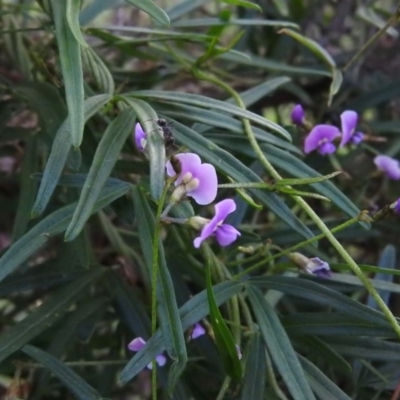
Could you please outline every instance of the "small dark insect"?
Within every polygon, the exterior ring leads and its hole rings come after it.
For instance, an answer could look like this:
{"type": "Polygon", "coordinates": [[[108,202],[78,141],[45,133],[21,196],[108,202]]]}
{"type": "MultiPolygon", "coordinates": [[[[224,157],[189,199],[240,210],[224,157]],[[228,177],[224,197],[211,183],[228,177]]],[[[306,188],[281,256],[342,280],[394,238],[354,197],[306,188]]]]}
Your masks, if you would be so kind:
{"type": "Polygon", "coordinates": [[[164,119],[158,119],[156,122],[158,126],[162,129],[164,137],[165,146],[167,147],[171,146],[174,142],[174,138],[172,130],[173,124],[174,123],[169,122],[164,119]]]}

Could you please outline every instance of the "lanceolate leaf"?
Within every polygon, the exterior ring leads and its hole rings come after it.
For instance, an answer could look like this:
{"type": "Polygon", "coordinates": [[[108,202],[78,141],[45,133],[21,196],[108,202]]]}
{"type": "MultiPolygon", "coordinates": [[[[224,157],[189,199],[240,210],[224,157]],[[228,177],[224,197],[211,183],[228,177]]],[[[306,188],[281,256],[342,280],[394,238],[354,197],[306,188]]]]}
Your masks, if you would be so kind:
{"type": "Polygon", "coordinates": [[[211,262],[209,259],[206,271],[207,297],[210,309],[210,319],[213,330],[215,336],[216,344],[220,353],[224,366],[229,376],[238,381],[242,379],[241,365],[237,353],[233,336],[225,323],[216,303],[212,287],[211,274],[210,267],[211,269],[211,262]]]}
{"type": "Polygon", "coordinates": [[[165,25],[169,26],[170,22],[168,15],[151,0],[125,0],[129,3],[137,7],[149,15],[158,22],[164,25],[165,25]]]}
{"type": "Polygon", "coordinates": [[[50,354],[38,348],[31,345],[26,345],[22,350],[41,364],[47,368],[59,378],[78,399],[85,400],[98,400],[102,397],[97,391],[65,364],[50,354]]]}
{"type": "Polygon", "coordinates": [[[53,11],[57,42],[59,50],[59,54],[62,73],[64,81],[65,91],[69,117],[71,140],[73,147],[79,147],[83,138],[84,120],[84,97],[83,74],[81,59],[80,44],[76,39],[67,23],[66,7],[67,3],[57,0],[51,0],[52,9],[53,11]]]}
{"type": "MultiPolygon", "coordinates": [[[[18,240],[6,251],[0,259],[0,281],[13,271],[46,243],[49,238],[64,231],[70,222],[77,203],[74,203],[61,208],[46,217],[18,240]]],[[[122,184],[107,186],[102,190],[91,212],[96,212],[127,192],[132,186],[127,183],[120,183],[122,184]]]]}
{"type": "MultiPolygon", "coordinates": [[[[67,161],[68,154],[71,148],[71,125],[68,117],[59,128],[54,139],[50,155],[48,160],[46,166],[35,202],[31,212],[32,217],[36,217],[42,214],[46,207],[56,186],[67,161]]],[[[110,99],[110,95],[98,95],[87,99],[84,104],[84,115],[86,121],[91,117],[110,99]]]]}
{"type": "Polygon", "coordinates": [[[72,33],[81,46],[88,47],[88,45],[85,40],[80,29],[79,20],[79,14],[80,10],[81,0],[66,0],[66,17],[69,28],[72,33]]]}
{"type": "Polygon", "coordinates": [[[97,149],[84,186],[71,222],[67,229],[65,236],[65,241],[71,241],[80,233],[90,215],[92,214],[95,203],[99,197],[101,190],[110,175],[122,148],[129,134],[131,134],[135,119],[135,114],[130,108],[124,111],[109,125],[100,142],[97,149]]]}
{"type": "Polygon", "coordinates": [[[253,310],[264,339],[264,341],[274,363],[294,400],[316,400],[306,378],[297,356],[287,335],[281,324],[279,319],[274,310],[264,298],[257,288],[248,287],[248,292],[249,298],[252,304],[253,310]]]}

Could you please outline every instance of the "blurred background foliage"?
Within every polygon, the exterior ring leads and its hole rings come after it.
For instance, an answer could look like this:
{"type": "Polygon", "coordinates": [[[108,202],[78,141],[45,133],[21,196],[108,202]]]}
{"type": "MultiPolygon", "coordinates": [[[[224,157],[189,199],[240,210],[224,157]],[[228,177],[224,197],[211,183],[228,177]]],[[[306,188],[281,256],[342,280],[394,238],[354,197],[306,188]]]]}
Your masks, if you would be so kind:
{"type": "MultiPolygon", "coordinates": [[[[372,160],[377,153],[398,157],[400,149],[398,5],[394,0],[228,0],[65,0],[0,0],[0,397],[7,399],[147,399],[151,397],[151,372],[144,366],[165,349],[170,358],[166,367],[157,369],[155,399],[332,399],[398,399],[400,354],[399,339],[371,296],[326,238],[301,246],[302,253],[328,261],[335,273],[327,280],[299,271],[281,252],[321,233],[314,220],[293,198],[293,192],[246,191],[253,203],[230,188],[220,188],[218,199],[234,197],[239,208],[228,220],[243,233],[239,240],[226,249],[212,244],[199,251],[192,246],[193,231],[178,225],[158,226],[156,211],[163,187],[166,156],[182,151],[193,151],[217,168],[220,182],[274,182],[248,140],[242,121],[248,119],[263,154],[284,178],[304,179],[344,171],[335,178],[299,188],[314,195],[304,199],[330,229],[354,217],[354,224],[334,234],[364,272],[395,315],[400,313],[397,251],[400,227],[396,216],[371,224],[356,222],[360,209],[374,212],[400,197],[399,185],[377,173],[372,160]],[[290,111],[297,102],[303,104],[310,122],[340,124],[339,114],[348,108],[357,111],[367,139],[359,147],[342,149],[332,157],[302,154],[305,132],[291,124],[290,111]],[[157,131],[157,117],[174,122],[175,145],[167,149],[155,134],[147,157],[137,151],[132,137],[135,121],[140,120],[148,132],[157,131]],[[152,276],[155,253],[159,270],[158,316],[161,329],[152,335],[152,276]],[[137,335],[150,342],[135,358],[126,345],[137,335]],[[189,342],[187,332],[197,321],[202,323],[208,334],[189,342]],[[239,344],[243,355],[239,365],[232,344],[239,344]],[[240,93],[245,109],[232,98],[233,90],[240,93]],[[239,246],[255,249],[253,255],[240,252],[239,246]],[[163,238],[154,253],[154,238],[163,238]],[[375,41],[359,52],[378,31],[375,41]]],[[[209,216],[210,209],[184,203],[172,210],[175,217],[209,216]]]]}

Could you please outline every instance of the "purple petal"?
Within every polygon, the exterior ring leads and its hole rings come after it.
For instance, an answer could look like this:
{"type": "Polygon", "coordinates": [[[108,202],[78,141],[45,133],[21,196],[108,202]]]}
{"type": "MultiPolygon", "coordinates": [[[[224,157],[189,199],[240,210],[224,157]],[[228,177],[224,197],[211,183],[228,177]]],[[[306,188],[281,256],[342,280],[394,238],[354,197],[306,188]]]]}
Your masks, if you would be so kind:
{"type": "Polygon", "coordinates": [[[301,104],[296,104],[298,105],[295,105],[291,113],[291,118],[293,123],[297,125],[302,125],[305,114],[304,110],[301,104]]]}
{"type": "MultiPolygon", "coordinates": [[[[181,165],[181,173],[179,178],[175,182],[175,186],[179,184],[183,177],[187,172],[191,172],[191,170],[196,170],[201,164],[201,159],[197,154],[193,153],[179,153],[174,156],[180,161],[181,165]]],[[[170,161],[168,161],[166,165],[167,174],[171,177],[176,175],[175,171],[170,161]]]]}
{"type": "Polygon", "coordinates": [[[382,171],[390,178],[395,180],[399,180],[400,178],[400,165],[399,161],[391,157],[384,155],[379,155],[374,158],[374,162],[378,169],[382,171]]]}
{"type": "Polygon", "coordinates": [[[139,151],[143,152],[146,146],[146,140],[147,136],[140,124],[141,123],[136,123],[135,128],[135,132],[134,134],[135,138],[135,142],[136,146],[139,151]]]}
{"type": "MultiPolygon", "coordinates": [[[[167,360],[165,356],[161,354],[156,357],[156,363],[161,367],[165,365],[167,360]]],[[[150,362],[147,366],[148,369],[151,370],[152,370],[152,362],[150,362]]]]}
{"type": "Polygon", "coordinates": [[[146,342],[140,337],[138,337],[134,339],[128,344],[128,349],[136,352],[141,350],[144,346],[146,342]]]}
{"type": "Polygon", "coordinates": [[[317,257],[309,259],[309,262],[306,267],[306,271],[321,278],[326,278],[331,277],[331,272],[329,264],[326,262],[317,257]]]}
{"type": "Polygon", "coordinates": [[[217,227],[216,233],[215,231],[216,238],[220,246],[227,246],[234,242],[241,234],[237,229],[232,226],[228,224],[224,224],[217,227]]]}
{"type": "Polygon", "coordinates": [[[191,197],[200,205],[205,205],[209,204],[215,200],[217,193],[218,185],[218,181],[216,171],[214,167],[211,164],[205,163],[197,167],[197,169],[192,171],[193,178],[196,178],[198,181],[198,186],[192,190],[188,190],[187,195],[191,197]]]}
{"type": "Polygon", "coordinates": [[[351,143],[355,145],[357,145],[361,143],[364,139],[364,135],[365,136],[362,132],[357,132],[355,133],[354,133],[351,139],[351,143]]]}
{"type": "Polygon", "coordinates": [[[324,143],[328,142],[332,142],[336,137],[340,136],[340,132],[339,129],[331,125],[326,125],[322,124],[320,125],[316,125],[307,136],[305,140],[304,147],[304,152],[307,154],[314,150],[318,149],[324,143]]]}
{"type": "Polygon", "coordinates": [[[193,243],[194,243],[194,247],[199,248],[202,242],[214,233],[219,225],[222,223],[227,216],[229,214],[236,210],[236,205],[233,199],[225,199],[215,205],[215,214],[213,218],[205,225],[201,232],[200,236],[195,239],[193,243]]]}
{"type": "Polygon", "coordinates": [[[197,322],[194,326],[191,336],[191,339],[195,339],[205,334],[205,329],[198,323],[197,322]]]}
{"type": "Polygon", "coordinates": [[[318,152],[322,155],[331,154],[335,152],[336,151],[336,147],[333,143],[327,142],[325,142],[319,147],[318,152]]]}
{"type": "Polygon", "coordinates": [[[349,142],[351,138],[355,131],[356,125],[357,127],[358,118],[358,114],[354,111],[350,110],[346,110],[341,114],[340,119],[341,117],[342,134],[342,138],[339,147],[342,147],[349,142]]]}
{"type": "Polygon", "coordinates": [[[395,208],[394,206],[394,211],[396,214],[400,214],[400,198],[399,198],[396,203],[395,208]]]}

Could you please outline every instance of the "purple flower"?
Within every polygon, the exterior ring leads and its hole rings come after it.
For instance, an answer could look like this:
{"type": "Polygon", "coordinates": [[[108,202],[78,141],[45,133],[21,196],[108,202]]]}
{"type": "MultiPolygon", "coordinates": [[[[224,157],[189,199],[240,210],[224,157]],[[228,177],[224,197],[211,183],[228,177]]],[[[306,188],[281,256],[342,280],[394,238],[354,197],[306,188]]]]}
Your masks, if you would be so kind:
{"type": "Polygon", "coordinates": [[[339,147],[342,147],[350,141],[355,132],[355,129],[357,125],[358,119],[358,115],[355,111],[349,110],[347,110],[340,114],[342,131],[342,136],[341,141],[339,147]]]}
{"type": "Polygon", "coordinates": [[[204,335],[205,333],[205,329],[198,323],[196,323],[193,328],[191,335],[191,338],[192,340],[204,335]]]}
{"type": "Polygon", "coordinates": [[[378,169],[384,172],[390,179],[399,180],[400,178],[400,165],[399,161],[391,157],[384,155],[379,155],[374,158],[374,162],[378,169]]]}
{"type": "MultiPolygon", "coordinates": [[[[218,182],[215,168],[210,164],[206,163],[202,164],[199,155],[192,153],[181,153],[174,156],[179,160],[181,166],[181,170],[178,177],[175,181],[175,186],[179,186],[180,190],[175,196],[178,202],[184,194],[193,198],[198,204],[203,205],[209,204],[215,200],[217,193],[218,182]]],[[[176,175],[174,168],[169,160],[166,165],[167,174],[172,177],[176,175]]]]}
{"type": "MultiPolygon", "coordinates": [[[[128,344],[129,351],[130,350],[136,352],[140,351],[145,345],[146,341],[141,338],[142,337],[138,337],[134,339],[128,344]]],[[[162,354],[161,354],[156,357],[156,363],[161,367],[165,365],[166,363],[166,357],[162,354]]],[[[149,363],[147,366],[148,369],[152,369],[152,363],[149,363]]]]}
{"type": "Polygon", "coordinates": [[[241,234],[237,229],[232,226],[228,224],[223,224],[224,220],[226,219],[227,215],[235,211],[236,207],[234,200],[230,199],[225,199],[215,205],[215,214],[213,218],[205,224],[203,228],[199,237],[194,240],[194,247],[199,248],[202,242],[210,236],[215,235],[218,242],[221,246],[227,246],[234,242],[241,234]]]}
{"type": "Polygon", "coordinates": [[[330,268],[328,263],[324,261],[317,257],[313,257],[315,258],[310,258],[308,262],[305,267],[306,272],[307,272],[316,276],[320,278],[328,278],[332,276],[330,268]]]}
{"type": "Polygon", "coordinates": [[[355,132],[351,138],[351,140],[350,140],[352,144],[357,145],[361,143],[364,139],[364,135],[365,136],[362,132],[355,132]]]}
{"type": "Polygon", "coordinates": [[[137,148],[140,152],[143,152],[146,146],[147,140],[147,135],[144,131],[140,124],[141,123],[136,123],[135,127],[135,131],[134,135],[135,139],[135,143],[137,148]]]}
{"type": "Polygon", "coordinates": [[[307,136],[305,140],[304,147],[304,152],[307,154],[314,150],[318,150],[321,155],[330,154],[335,152],[336,148],[332,141],[340,135],[339,129],[331,125],[326,125],[322,124],[320,125],[316,125],[307,136]]]}
{"type": "Polygon", "coordinates": [[[396,214],[400,214],[400,197],[396,202],[394,207],[393,209],[396,214]]]}
{"type": "Polygon", "coordinates": [[[293,123],[297,125],[303,125],[304,121],[305,113],[303,108],[301,104],[296,104],[298,105],[295,105],[291,113],[291,118],[293,123]]]}

